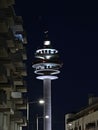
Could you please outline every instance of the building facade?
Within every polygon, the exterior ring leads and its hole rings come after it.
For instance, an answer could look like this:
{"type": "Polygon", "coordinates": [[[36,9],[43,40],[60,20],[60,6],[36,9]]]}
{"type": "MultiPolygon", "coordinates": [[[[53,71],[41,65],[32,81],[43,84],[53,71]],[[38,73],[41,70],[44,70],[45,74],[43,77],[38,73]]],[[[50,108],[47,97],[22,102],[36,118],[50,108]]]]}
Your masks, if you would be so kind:
{"type": "Polygon", "coordinates": [[[83,109],[80,111],[76,113],[70,113],[65,115],[65,130],[98,130],[98,97],[90,96],[88,102],[89,100],[88,106],[83,109]]]}
{"type": "Polygon", "coordinates": [[[24,99],[24,95],[27,91],[27,87],[26,82],[24,79],[25,76],[27,76],[25,60],[27,60],[27,57],[25,47],[27,43],[26,36],[26,34],[23,28],[23,22],[21,16],[16,16],[13,6],[14,3],[15,5],[15,1],[13,0],[0,0],[0,130],[20,130],[25,126],[27,125],[26,120],[26,114],[24,117],[23,111],[26,111],[26,99],[24,99]]]}

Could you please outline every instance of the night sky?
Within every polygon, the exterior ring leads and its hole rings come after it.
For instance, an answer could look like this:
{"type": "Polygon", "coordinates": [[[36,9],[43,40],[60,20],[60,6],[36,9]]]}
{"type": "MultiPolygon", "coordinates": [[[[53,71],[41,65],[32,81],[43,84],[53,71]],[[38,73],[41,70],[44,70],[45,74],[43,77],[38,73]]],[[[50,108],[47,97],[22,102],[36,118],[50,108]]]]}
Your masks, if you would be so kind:
{"type": "MultiPolygon", "coordinates": [[[[64,116],[66,113],[79,111],[80,109],[88,104],[88,95],[91,94],[98,96],[98,52],[98,10],[97,3],[91,3],[87,1],[86,2],[72,1],[46,1],[48,2],[41,1],[35,2],[31,0],[26,1],[22,0],[16,0],[15,10],[16,14],[23,17],[25,32],[26,30],[28,43],[27,46],[26,44],[28,60],[26,61],[28,74],[27,80],[28,86],[28,93],[29,101],[35,101],[43,96],[43,85],[42,81],[36,79],[36,75],[33,72],[32,63],[34,58],[34,54],[37,48],[42,46],[44,39],[44,31],[49,30],[49,38],[53,47],[59,51],[60,56],[63,63],[63,67],[61,69],[61,73],[58,75],[59,79],[52,82],[52,120],[53,130],[64,130],[64,116]]],[[[36,128],[36,114],[42,115],[43,106],[39,106],[36,104],[30,105],[30,126],[32,130],[36,128]]]]}

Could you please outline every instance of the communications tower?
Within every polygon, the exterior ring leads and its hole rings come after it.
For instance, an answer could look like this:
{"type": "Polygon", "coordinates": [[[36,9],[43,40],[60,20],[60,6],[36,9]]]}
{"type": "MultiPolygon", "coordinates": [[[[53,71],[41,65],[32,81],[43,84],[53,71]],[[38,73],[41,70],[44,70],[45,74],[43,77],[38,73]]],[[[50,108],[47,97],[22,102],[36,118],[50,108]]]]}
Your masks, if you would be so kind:
{"type": "Polygon", "coordinates": [[[42,49],[40,49],[36,50],[35,55],[35,60],[32,66],[34,69],[34,73],[38,75],[36,79],[43,80],[43,93],[45,102],[44,107],[44,117],[48,116],[49,117],[48,119],[44,118],[44,130],[50,130],[52,129],[51,120],[51,80],[54,80],[58,78],[57,75],[58,73],[59,75],[60,71],[59,69],[61,68],[62,64],[60,61],[59,57],[58,50],[52,48],[51,43],[51,42],[47,40],[43,42],[45,43],[44,44],[42,49]]]}

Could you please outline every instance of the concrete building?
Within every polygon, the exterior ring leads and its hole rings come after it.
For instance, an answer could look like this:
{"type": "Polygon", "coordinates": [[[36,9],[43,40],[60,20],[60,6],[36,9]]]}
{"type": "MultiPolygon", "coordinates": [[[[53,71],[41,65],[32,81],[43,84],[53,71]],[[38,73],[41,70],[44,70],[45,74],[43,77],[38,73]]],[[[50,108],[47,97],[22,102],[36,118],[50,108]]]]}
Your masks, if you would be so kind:
{"type": "Polygon", "coordinates": [[[98,97],[90,96],[88,102],[89,100],[88,106],[79,111],[80,112],[74,113],[70,113],[65,115],[65,130],[98,130],[98,97]]]}
{"type": "Polygon", "coordinates": [[[21,130],[22,128],[22,126],[26,126],[26,117],[24,117],[23,110],[27,109],[26,108],[26,101],[23,96],[26,91],[27,93],[26,83],[24,80],[24,76],[27,76],[26,68],[25,64],[25,60],[27,59],[25,48],[26,44],[27,44],[25,32],[23,28],[23,22],[21,17],[20,16],[16,16],[13,6],[14,2],[14,0],[0,0],[0,130],[21,130]]]}

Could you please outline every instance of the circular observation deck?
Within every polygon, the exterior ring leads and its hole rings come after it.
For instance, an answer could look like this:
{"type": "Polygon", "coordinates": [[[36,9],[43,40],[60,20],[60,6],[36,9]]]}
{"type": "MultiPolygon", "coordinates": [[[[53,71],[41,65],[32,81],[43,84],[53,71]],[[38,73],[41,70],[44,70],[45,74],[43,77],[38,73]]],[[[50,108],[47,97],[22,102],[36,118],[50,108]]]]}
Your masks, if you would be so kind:
{"type": "Polygon", "coordinates": [[[32,67],[36,70],[33,72],[39,75],[55,75],[61,72],[58,70],[60,69],[62,65],[59,59],[59,55],[57,50],[52,48],[50,44],[50,41],[46,41],[45,40],[43,49],[40,49],[36,50],[35,56],[35,60],[32,66],[32,67]],[[47,43],[49,44],[46,44],[47,43]]]}

